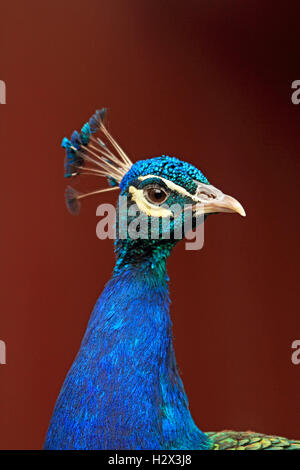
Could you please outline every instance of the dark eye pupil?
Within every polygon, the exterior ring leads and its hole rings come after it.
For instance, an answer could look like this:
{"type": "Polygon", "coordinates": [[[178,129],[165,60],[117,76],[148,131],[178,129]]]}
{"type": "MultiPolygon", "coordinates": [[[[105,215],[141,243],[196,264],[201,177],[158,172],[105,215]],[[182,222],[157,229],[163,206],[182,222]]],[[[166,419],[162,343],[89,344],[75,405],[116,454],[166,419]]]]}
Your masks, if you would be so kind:
{"type": "Polygon", "coordinates": [[[161,202],[165,199],[166,195],[165,192],[159,189],[156,189],[154,188],[150,190],[148,194],[150,199],[154,202],[161,202]]]}

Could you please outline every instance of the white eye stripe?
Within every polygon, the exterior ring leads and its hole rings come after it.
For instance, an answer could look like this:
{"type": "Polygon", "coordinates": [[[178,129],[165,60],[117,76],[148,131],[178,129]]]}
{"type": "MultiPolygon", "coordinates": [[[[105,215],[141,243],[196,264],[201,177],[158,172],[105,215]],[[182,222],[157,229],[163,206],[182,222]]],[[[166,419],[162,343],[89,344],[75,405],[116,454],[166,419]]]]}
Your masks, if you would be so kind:
{"type": "Polygon", "coordinates": [[[199,182],[195,180],[194,181],[197,186],[197,190],[195,195],[190,194],[189,192],[180,186],[160,176],[154,175],[148,175],[144,176],[141,176],[137,179],[143,181],[149,178],[158,178],[164,182],[168,187],[172,191],[176,191],[176,192],[193,200],[194,202],[203,204],[204,205],[211,203],[211,197],[212,197],[218,200],[222,200],[224,198],[224,194],[220,190],[209,184],[199,182]]]}
{"type": "Polygon", "coordinates": [[[186,190],[182,187],[160,176],[154,175],[147,175],[145,176],[140,176],[138,179],[138,180],[143,181],[149,178],[157,178],[164,182],[168,187],[171,191],[175,191],[180,194],[184,196],[188,197],[195,201],[199,200],[198,199],[196,196],[192,195],[186,190]]]}

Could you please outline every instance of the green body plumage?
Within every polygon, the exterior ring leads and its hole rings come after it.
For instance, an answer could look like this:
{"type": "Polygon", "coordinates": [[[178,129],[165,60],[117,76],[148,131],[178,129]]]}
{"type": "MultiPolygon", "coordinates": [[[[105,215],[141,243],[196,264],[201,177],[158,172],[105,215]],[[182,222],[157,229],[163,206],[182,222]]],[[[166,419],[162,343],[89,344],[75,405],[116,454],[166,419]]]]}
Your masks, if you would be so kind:
{"type": "Polygon", "coordinates": [[[300,441],[294,440],[290,440],[286,438],[275,436],[271,436],[259,433],[249,431],[247,432],[237,432],[227,430],[229,431],[215,432],[210,432],[206,433],[211,440],[212,444],[211,450],[300,450],[300,441]]]}

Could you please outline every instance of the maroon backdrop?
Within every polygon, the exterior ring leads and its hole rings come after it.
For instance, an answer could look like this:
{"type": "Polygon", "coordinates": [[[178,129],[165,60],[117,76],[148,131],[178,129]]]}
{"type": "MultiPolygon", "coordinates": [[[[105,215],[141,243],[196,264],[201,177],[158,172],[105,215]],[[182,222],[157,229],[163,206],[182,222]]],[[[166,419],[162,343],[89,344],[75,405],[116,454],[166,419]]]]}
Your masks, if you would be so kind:
{"type": "Polygon", "coordinates": [[[0,30],[0,78],[7,84],[7,105],[0,105],[1,171],[1,255],[0,338],[7,344],[7,365],[0,365],[0,445],[2,449],[41,448],[53,407],[66,373],[77,351],[92,308],[112,270],[114,260],[112,241],[98,241],[95,235],[97,202],[114,202],[115,193],[87,201],[79,218],[70,216],[64,207],[63,151],[60,147],[61,138],[80,126],[98,107],[110,107],[110,128],[133,160],[165,153],[178,156],[198,166],[213,184],[239,199],[247,210],[247,218],[229,215],[211,217],[206,224],[204,250],[185,252],[183,243],[175,249],[169,263],[176,353],[195,421],[203,430],[248,429],[300,438],[300,367],[291,363],[291,342],[300,336],[298,302],[298,262],[299,197],[298,180],[300,108],[291,103],[291,82],[300,78],[299,35],[299,2],[239,1],[153,1],[47,0],[18,1],[1,5],[0,30]]]}

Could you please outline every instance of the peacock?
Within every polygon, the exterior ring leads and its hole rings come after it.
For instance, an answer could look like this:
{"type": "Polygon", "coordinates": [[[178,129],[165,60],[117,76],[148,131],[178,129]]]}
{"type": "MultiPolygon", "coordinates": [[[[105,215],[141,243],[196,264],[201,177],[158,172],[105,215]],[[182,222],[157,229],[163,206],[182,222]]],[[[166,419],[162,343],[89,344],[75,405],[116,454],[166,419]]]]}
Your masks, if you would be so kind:
{"type": "Polygon", "coordinates": [[[115,245],[116,261],[112,276],[106,285],[93,310],[78,353],[66,377],[55,406],[44,445],[44,449],[109,450],[215,450],[300,449],[300,441],[250,432],[203,432],[196,425],[189,410],[188,399],[177,367],[172,339],[172,325],[169,310],[168,276],[165,265],[173,247],[187,234],[185,228],[197,230],[209,215],[222,212],[246,215],[241,203],[212,185],[200,170],[185,161],[166,155],[132,162],[109,132],[107,126],[107,108],[101,108],[83,126],[80,132],[74,131],[70,139],[64,138],[62,144],[65,150],[65,178],[76,178],[80,175],[99,176],[108,180],[108,187],[83,194],[69,186],[65,194],[67,208],[73,214],[78,214],[83,198],[111,190],[120,190],[115,225],[115,245]],[[136,230],[130,231],[131,224],[136,230]]]}

